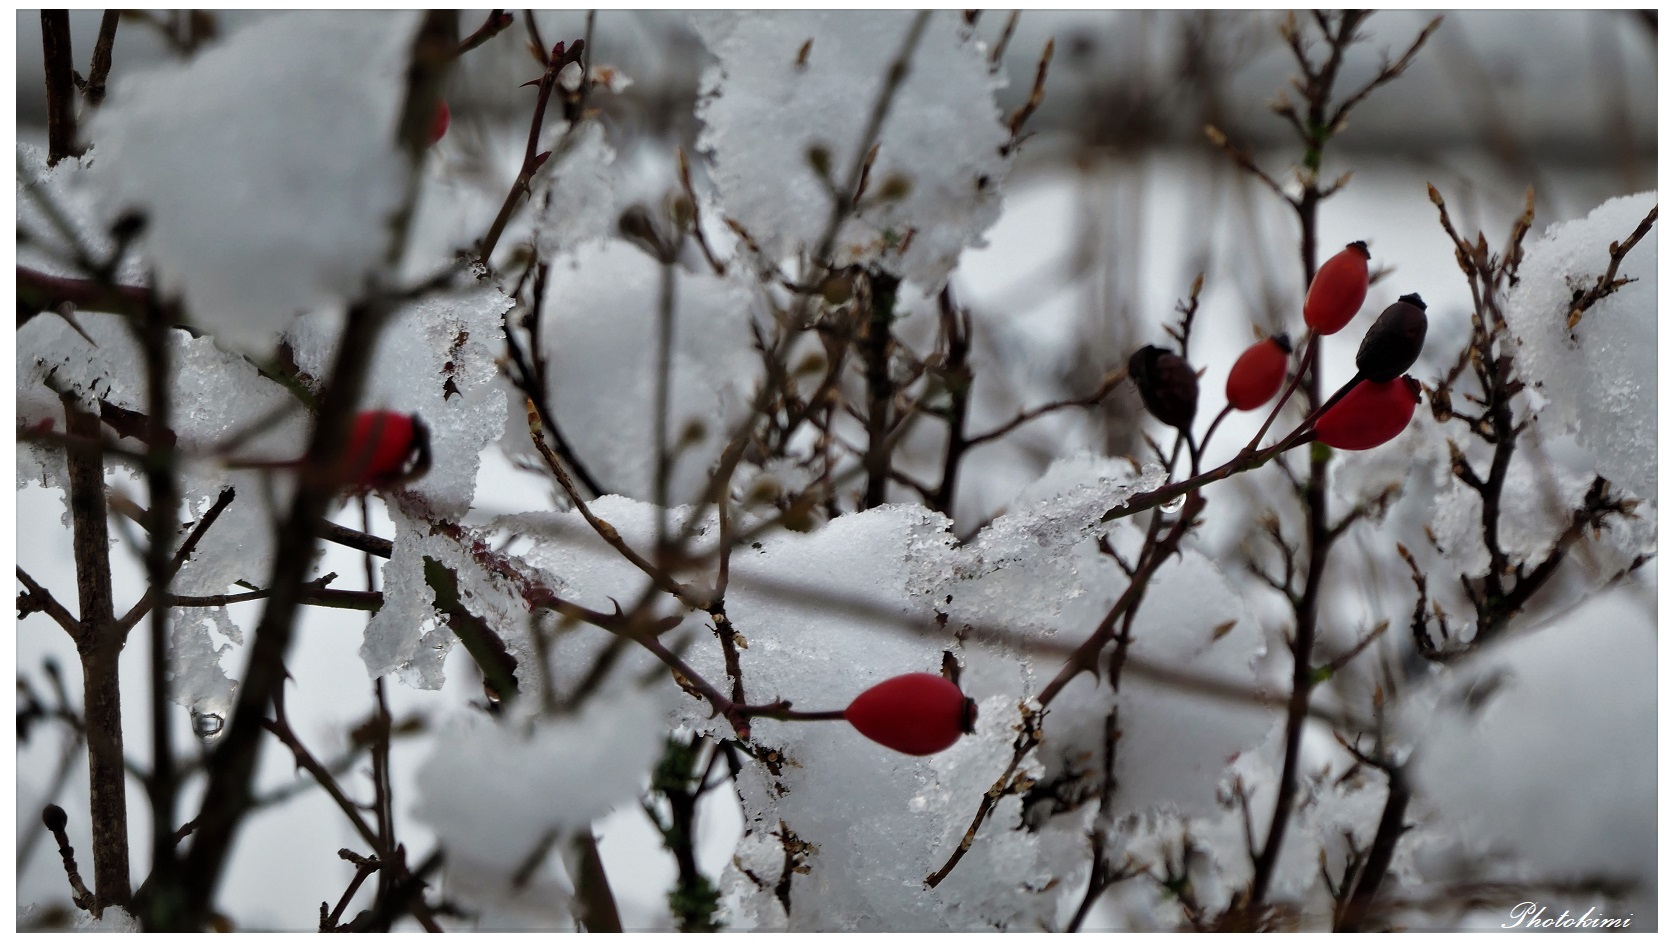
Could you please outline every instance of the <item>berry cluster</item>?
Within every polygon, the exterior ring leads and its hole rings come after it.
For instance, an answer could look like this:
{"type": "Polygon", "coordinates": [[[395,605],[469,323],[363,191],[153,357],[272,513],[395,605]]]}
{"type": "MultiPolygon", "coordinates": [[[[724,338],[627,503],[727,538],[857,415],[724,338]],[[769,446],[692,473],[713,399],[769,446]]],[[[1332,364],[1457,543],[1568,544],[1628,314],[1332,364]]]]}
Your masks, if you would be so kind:
{"type": "MultiPolygon", "coordinates": [[[[1366,334],[1356,356],[1357,374],[1312,417],[1313,438],[1336,449],[1365,450],[1384,444],[1406,429],[1419,398],[1419,383],[1405,375],[1422,351],[1427,331],[1426,306],[1418,294],[1407,294],[1384,310],[1366,334]]],[[[1354,242],[1321,265],[1305,297],[1304,322],[1316,338],[1336,333],[1348,325],[1364,303],[1369,283],[1369,252],[1365,242],[1354,242]]],[[[1128,368],[1148,412],[1167,425],[1188,433],[1197,409],[1198,375],[1181,355],[1157,346],[1145,346],[1131,356],[1128,368]]],[[[1284,384],[1292,351],[1288,335],[1282,334],[1259,341],[1241,354],[1226,377],[1228,410],[1253,411],[1271,402],[1284,384]]],[[[1312,346],[1301,367],[1306,369],[1312,346]]]]}

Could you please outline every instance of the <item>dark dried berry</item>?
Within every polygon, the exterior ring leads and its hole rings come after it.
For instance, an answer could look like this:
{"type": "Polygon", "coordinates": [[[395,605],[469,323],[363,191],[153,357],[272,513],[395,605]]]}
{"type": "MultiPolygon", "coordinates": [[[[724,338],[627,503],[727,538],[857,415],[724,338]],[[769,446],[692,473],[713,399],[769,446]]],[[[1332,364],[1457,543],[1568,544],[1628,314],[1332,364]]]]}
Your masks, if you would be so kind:
{"type": "Polygon", "coordinates": [[[1130,358],[1128,370],[1138,389],[1145,407],[1156,418],[1168,425],[1184,431],[1188,430],[1195,415],[1198,396],[1198,376],[1183,358],[1163,348],[1148,345],[1135,352],[1130,358]]]}
{"type": "Polygon", "coordinates": [[[1417,293],[1403,296],[1384,310],[1365,335],[1356,357],[1356,365],[1363,379],[1373,382],[1387,382],[1405,373],[1417,360],[1423,348],[1427,331],[1426,306],[1417,293]]]}

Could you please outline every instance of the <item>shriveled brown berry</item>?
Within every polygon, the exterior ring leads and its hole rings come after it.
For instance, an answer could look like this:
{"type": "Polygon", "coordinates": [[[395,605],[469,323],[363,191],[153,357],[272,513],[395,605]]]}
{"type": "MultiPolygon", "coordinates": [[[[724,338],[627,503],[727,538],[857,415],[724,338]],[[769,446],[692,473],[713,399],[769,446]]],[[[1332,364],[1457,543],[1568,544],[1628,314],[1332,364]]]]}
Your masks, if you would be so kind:
{"type": "Polygon", "coordinates": [[[1135,383],[1147,410],[1158,419],[1168,425],[1184,431],[1188,430],[1195,415],[1198,396],[1198,376],[1182,357],[1161,347],[1149,345],[1141,348],[1132,355],[1128,364],[1129,374],[1135,383]]]}
{"type": "Polygon", "coordinates": [[[1423,348],[1427,332],[1426,306],[1418,294],[1412,293],[1403,296],[1384,310],[1365,335],[1356,357],[1356,365],[1363,379],[1373,382],[1387,382],[1405,373],[1417,360],[1423,348]]]}

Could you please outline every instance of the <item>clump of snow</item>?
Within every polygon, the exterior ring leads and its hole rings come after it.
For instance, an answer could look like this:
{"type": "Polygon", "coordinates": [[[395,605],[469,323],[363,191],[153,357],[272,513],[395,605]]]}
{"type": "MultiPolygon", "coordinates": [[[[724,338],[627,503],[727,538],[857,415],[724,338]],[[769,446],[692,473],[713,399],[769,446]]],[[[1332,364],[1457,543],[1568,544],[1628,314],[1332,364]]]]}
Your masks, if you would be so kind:
{"type": "MultiPolygon", "coordinates": [[[[1119,807],[1136,811],[1164,804],[1192,813],[1206,809],[1213,803],[1215,784],[1230,757],[1257,744],[1274,722],[1270,705],[1219,702],[1198,692],[1169,687],[1139,675],[1124,676],[1118,700],[1122,735],[1115,771],[1120,784],[1119,807]]],[[[1158,569],[1134,620],[1131,656],[1199,678],[1252,688],[1255,675],[1253,664],[1266,650],[1261,626],[1243,618],[1239,596],[1211,560],[1188,547],[1158,569]]]]}
{"type": "Polygon", "coordinates": [[[1425,692],[1408,698],[1401,712],[1402,727],[1416,746],[1411,764],[1412,782],[1424,802],[1467,835],[1511,851],[1552,879],[1604,876],[1653,881],[1656,870],[1657,736],[1656,633],[1645,611],[1620,593],[1596,596],[1547,628],[1507,639],[1438,678],[1425,692]]]}
{"type": "MultiPolygon", "coordinates": [[[[540,343],[550,361],[551,406],[561,430],[583,464],[606,491],[648,500],[654,494],[654,419],[662,265],[635,247],[619,240],[601,245],[586,245],[552,264],[540,343]]],[[[751,345],[751,321],[758,304],[751,288],[735,280],[676,267],[668,424],[671,504],[696,499],[708,482],[711,464],[720,453],[737,422],[745,416],[758,361],[751,345]]],[[[522,429],[507,445],[527,451],[528,432],[520,409],[510,419],[522,429]]]]}
{"type": "Polygon", "coordinates": [[[543,257],[552,258],[581,244],[603,238],[614,230],[616,209],[616,153],[606,141],[603,127],[598,121],[591,121],[560,139],[565,150],[554,153],[545,167],[544,183],[534,196],[536,244],[543,257]]]}
{"type": "Polygon", "coordinates": [[[184,294],[190,316],[228,345],[265,350],[293,314],[357,296],[390,252],[391,218],[403,199],[411,164],[397,146],[397,129],[416,13],[333,13],[285,14],[259,20],[187,61],[117,77],[106,103],[88,125],[100,182],[115,206],[139,208],[148,216],[147,250],[165,292],[184,294]]]}
{"type": "MultiPolygon", "coordinates": [[[[832,199],[809,154],[816,149],[825,154],[830,176],[841,187],[865,146],[862,138],[892,62],[902,50],[914,14],[903,11],[873,11],[864,16],[815,11],[705,14],[695,17],[696,30],[718,61],[703,77],[697,114],[705,126],[698,145],[709,156],[721,206],[777,258],[817,249],[831,217],[832,199]]],[[[980,244],[980,236],[999,216],[999,190],[1010,164],[999,152],[1009,138],[993,95],[1004,80],[988,71],[984,46],[961,27],[954,11],[932,14],[879,134],[879,151],[862,208],[840,226],[834,264],[875,264],[932,290],[944,282],[965,246],[980,244]]]]}
{"type": "MultiPolygon", "coordinates": [[[[108,230],[113,221],[109,206],[101,204],[96,179],[98,171],[91,156],[61,159],[55,166],[47,167],[45,150],[20,142],[17,146],[18,177],[17,182],[18,265],[51,275],[80,278],[89,276],[74,263],[79,251],[87,253],[94,265],[107,262],[116,244],[108,230]]],[[[144,279],[144,264],[137,254],[130,253],[122,261],[114,277],[121,284],[140,284],[144,279]]]]}
{"type": "MultiPolygon", "coordinates": [[[[511,647],[511,640],[524,638],[530,607],[523,594],[527,576],[491,552],[482,535],[465,527],[449,533],[433,525],[415,500],[396,500],[388,505],[396,530],[392,555],[379,571],[386,604],[368,622],[360,654],[372,678],[398,671],[402,682],[421,689],[439,689],[444,682],[443,661],[459,639],[434,607],[435,592],[428,582],[425,563],[426,556],[454,573],[459,603],[511,647]]],[[[521,665],[525,660],[521,650],[512,650],[521,665]]],[[[529,672],[519,670],[520,684],[529,672]]]]}
{"type": "Polygon", "coordinates": [[[1018,496],[1012,512],[995,519],[951,560],[932,558],[919,576],[920,594],[933,609],[946,613],[953,622],[1003,625],[1018,636],[1053,634],[1063,624],[1092,627],[1102,615],[1096,604],[1076,604],[1084,592],[1081,573],[1092,567],[1112,568],[1108,561],[1099,561],[1091,539],[1110,528],[1099,524],[1104,513],[1134,495],[1159,487],[1166,479],[1160,468],[1150,466],[1138,473],[1124,460],[1082,456],[1060,459],[1018,496]]]}
{"type": "Polygon", "coordinates": [[[497,874],[508,882],[549,833],[564,839],[640,794],[666,739],[667,692],[662,688],[644,689],[621,685],[590,699],[579,713],[563,716],[511,717],[499,722],[471,712],[437,734],[434,749],[415,775],[419,798],[413,814],[433,828],[447,853],[450,870],[468,868],[497,874]]]}
{"type": "Polygon", "coordinates": [[[1548,401],[1542,419],[1557,426],[1548,434],[1575,429],[1578,439],[1595,453],[1598,473],[1640,497],[1655,498],[1657,474],[1656,437],[1657,229],[1655,225],[1621,262],[1617,277],[1637,279],[1594,305],[1571,331],[1567,322],[1576,291],[1589,291],[1608,265],[1610,243],[1625,241],[1656,202],[1655,191],[1608,200],[1583,219],[1557,224],[1525,251],[1520,282],[1510,293],[1505,316],[1520,345],[1517,354],[1522,373],[1548,401]]]}
{"type": "Polygon", "coordinates": [[[120,906],[105,906],[101,916],[95,916],[90,912],[82,912],[77,916],[74,929],[78,932],[138,932],[142,931],[139,919],[120,906]]]}

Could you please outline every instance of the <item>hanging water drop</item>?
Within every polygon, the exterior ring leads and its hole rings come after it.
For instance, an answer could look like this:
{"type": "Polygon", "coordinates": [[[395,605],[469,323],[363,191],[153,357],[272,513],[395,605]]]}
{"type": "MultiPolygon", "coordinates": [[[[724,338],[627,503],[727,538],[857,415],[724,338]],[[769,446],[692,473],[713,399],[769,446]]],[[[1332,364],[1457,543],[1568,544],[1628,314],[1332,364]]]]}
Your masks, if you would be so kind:
{"type": "Polygon", "coordinates": [[[1186,494],[1183,493],[1160,506],[1161,510],[1166,513],[1177,513],[1182,509],[1186,501],[1186,494]]]}
{"type": "Polygon", "coordinates": [[[225,730],[225,722],[222,715],[214,713],[202,713],[192,710],[191,717],[193,731],[199,740],[207,744],[217,741],[225,730]]]}

